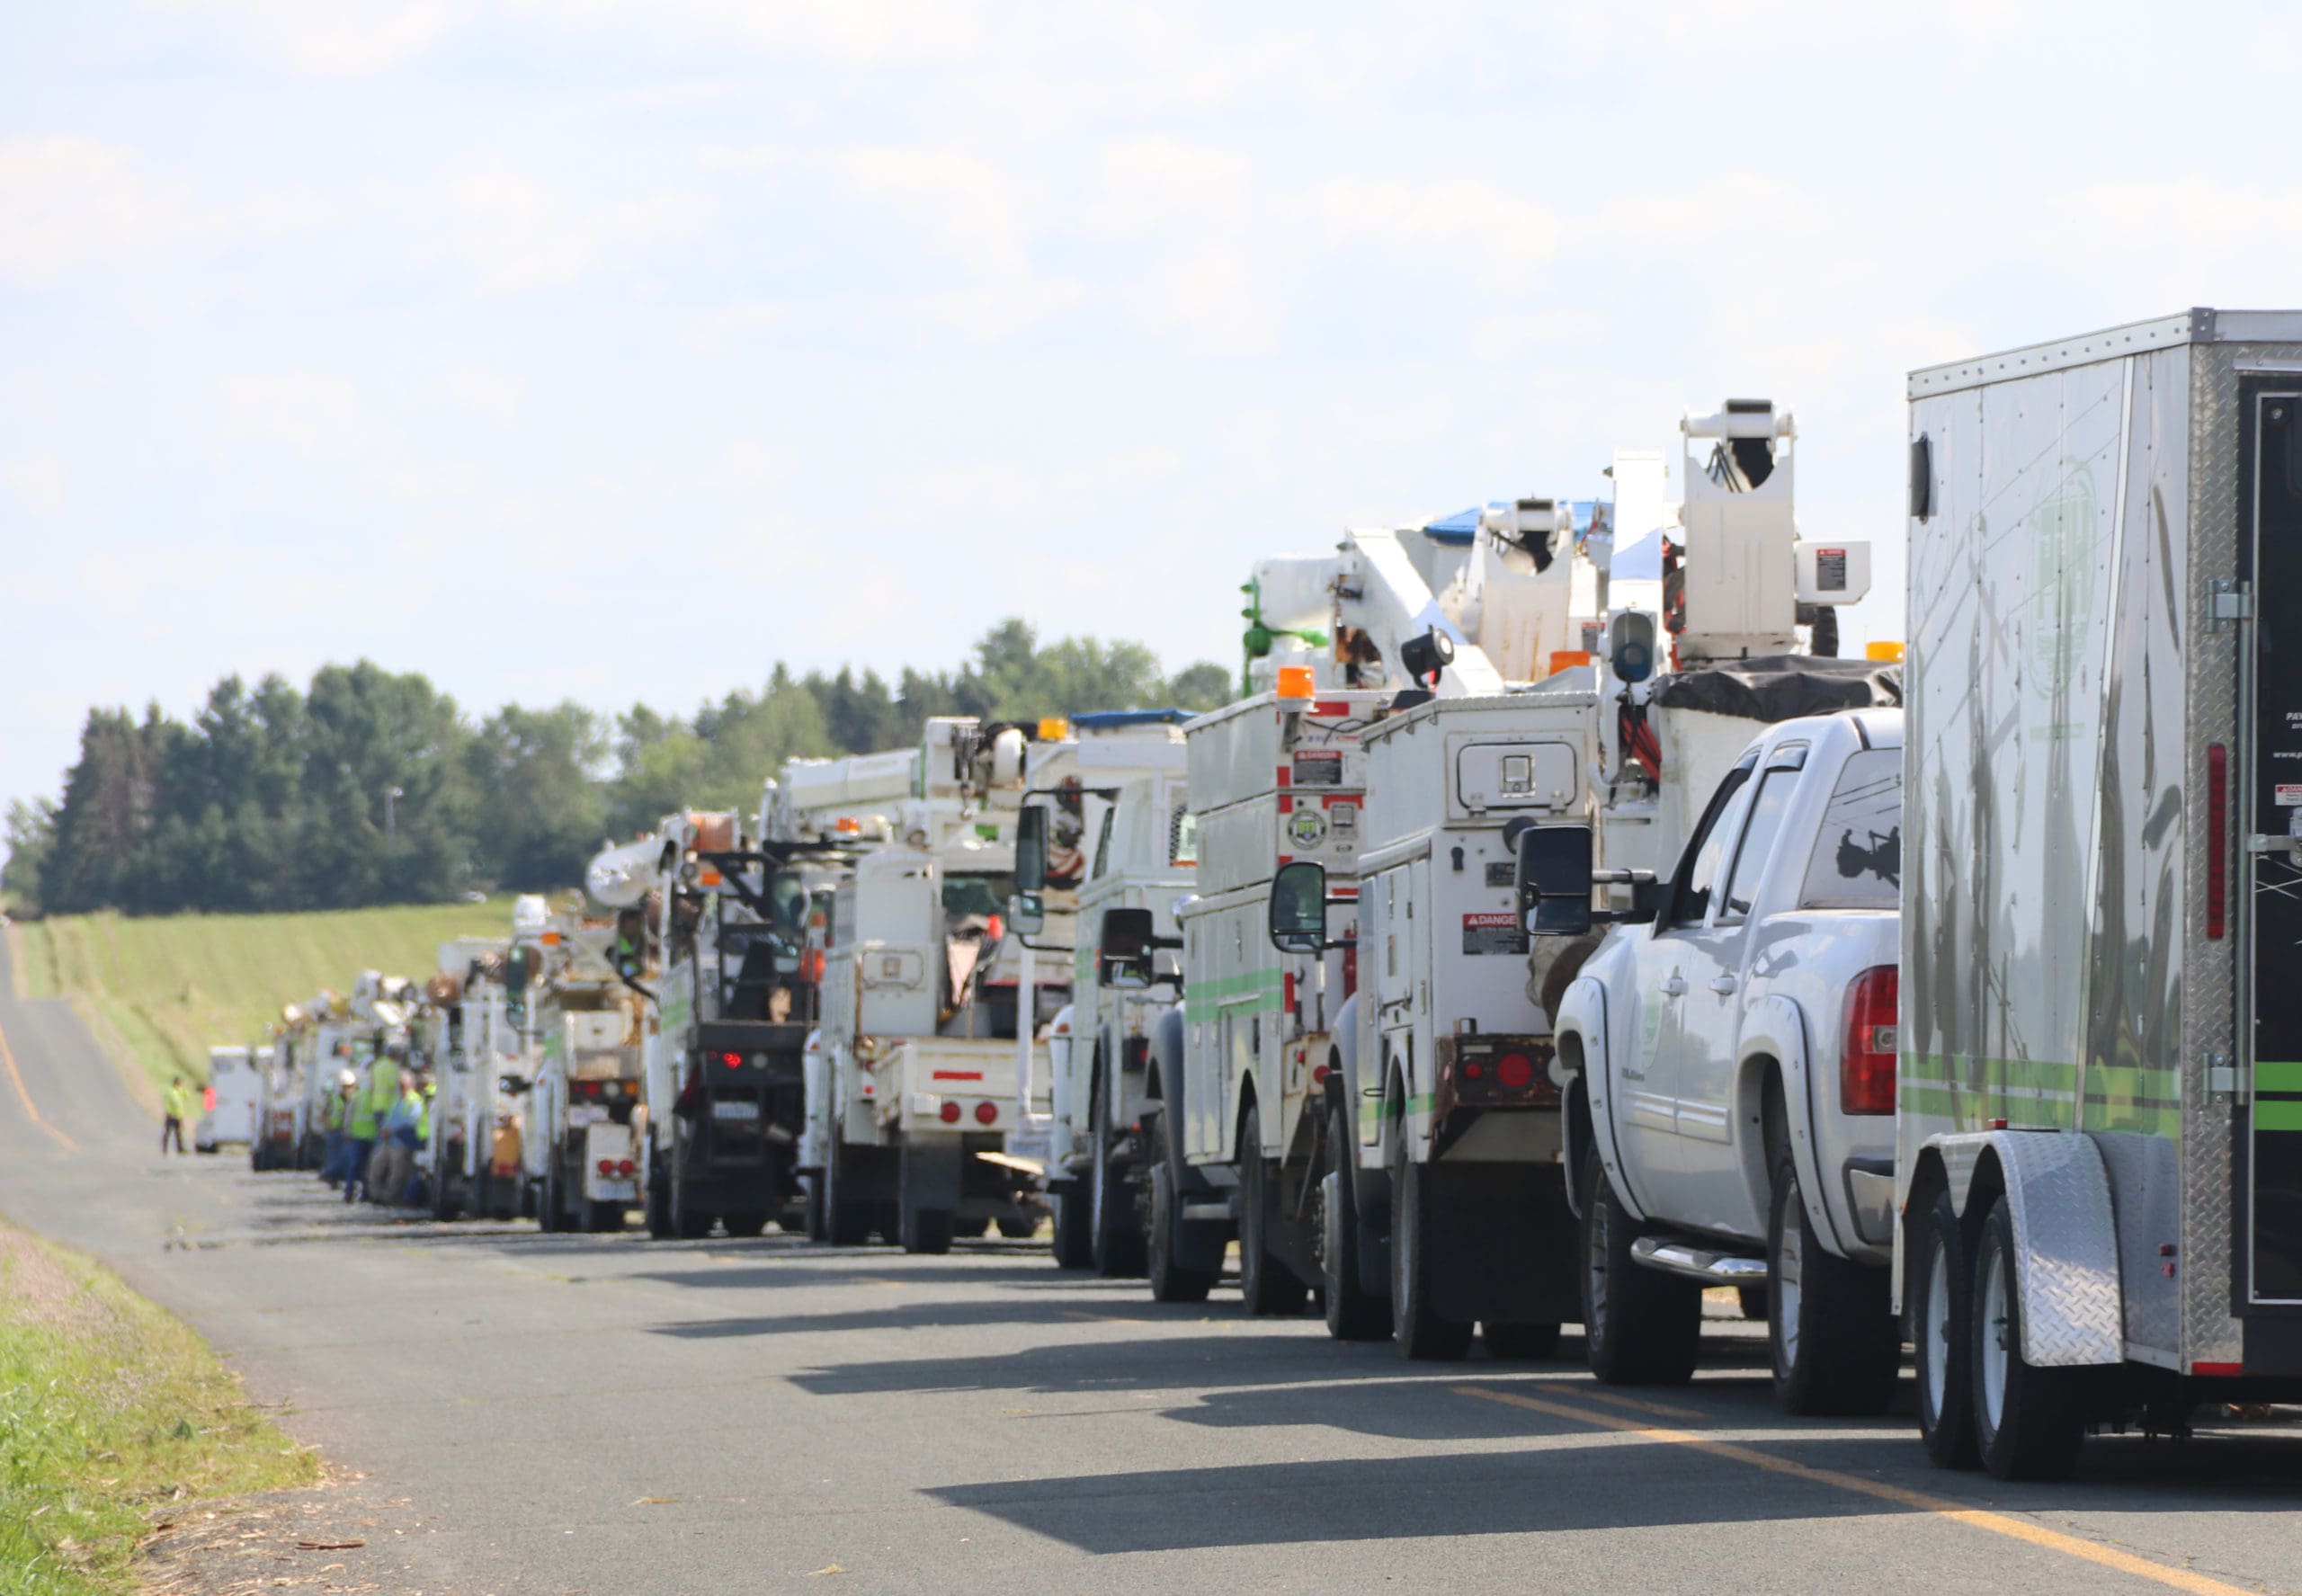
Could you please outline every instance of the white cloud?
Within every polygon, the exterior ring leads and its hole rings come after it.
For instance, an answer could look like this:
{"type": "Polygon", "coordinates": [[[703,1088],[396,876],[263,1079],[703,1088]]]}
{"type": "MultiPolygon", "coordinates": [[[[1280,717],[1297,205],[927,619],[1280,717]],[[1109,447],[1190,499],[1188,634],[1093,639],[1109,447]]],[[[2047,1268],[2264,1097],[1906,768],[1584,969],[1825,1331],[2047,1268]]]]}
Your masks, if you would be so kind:
{"type": "Polygon", "coordinates": [[[237,373],[220,378],[216,384],[217,405],[212,424],[216,436],[231,444],[283,446],[301,450],[344,450],[357,443],[363,426],[363,409],[358,389],[342,378],[315,372],[237,373]]]}
{"type": "Polygon", "coordinates": [[[208,22],[258,57],[297,73],[317,76],[352,76],[375,73],[409,63],[447,35],[458,18],[444,0],[158,0],[165,8],[208,22]]]}
{"type": "Polygon", "coordinates": [[[132,152],[125,147],[80,137],[31,137],[0,140],[0,274],[33,286],[48,286],[67,274],[147,262],[185,235],[190,220],[179,202],[141,172],[132,152]]]}

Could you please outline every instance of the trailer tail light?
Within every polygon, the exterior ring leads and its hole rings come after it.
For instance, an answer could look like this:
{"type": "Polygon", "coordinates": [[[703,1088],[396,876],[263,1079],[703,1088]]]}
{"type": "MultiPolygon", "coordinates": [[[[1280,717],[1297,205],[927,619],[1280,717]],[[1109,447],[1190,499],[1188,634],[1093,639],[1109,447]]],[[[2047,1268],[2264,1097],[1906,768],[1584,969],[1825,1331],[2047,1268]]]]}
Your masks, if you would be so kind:
{"type": "Polygon", "coordinates": [[[946,1124],[957,1124],[962,1116],[959,1105],[955,1101],[948,1101],[942,1103],[939,1111],[941,1119],[946,1124]]]}
{"type": "Polygon", "coordinates": [[[997,1106],[994,1101],[985,1101],[977,1103],[975,1110],[975,1117],[978,1123],[986,1126],[992,1125],[997,1118],[997,1106]]]}
{"type": "Polygon", "coordinates": [[[1526,1055],[1517,1052],[1504,1053],[1495,1064],[1495,1077],[1499,1085],[1509,1091],[1522,1091],[1531,1084],[1534,1075],[1533,1063],[1526,1055]]]}
{"type": "Polygon", "coordinates": [[[1850,1115],[1878,1115],[1893,1113],[1896,1104],[1898,986],[1897,967],[1887,965],[1868,969],[1851,985],[1847,1003],[1847,1020],[1841,1064],[1841,1111],[1850,1115]]]}
{"type": "Polygon", "coordinates": [[[636,1172],[636,1163],[633,1159],[626,1158],[617,1162],[616,1172],[620,1176],[628,1177],[634,1175],[636,1172]]]}
{"type": "Polygon", "coordinates": [[[2227,757],[2226,745],[2216,744],[2207,749],[2208,789],[2207,793],[2208,833],[2206,936],[2217,941],[2225,936],[2227,880],[2227,757]]]}

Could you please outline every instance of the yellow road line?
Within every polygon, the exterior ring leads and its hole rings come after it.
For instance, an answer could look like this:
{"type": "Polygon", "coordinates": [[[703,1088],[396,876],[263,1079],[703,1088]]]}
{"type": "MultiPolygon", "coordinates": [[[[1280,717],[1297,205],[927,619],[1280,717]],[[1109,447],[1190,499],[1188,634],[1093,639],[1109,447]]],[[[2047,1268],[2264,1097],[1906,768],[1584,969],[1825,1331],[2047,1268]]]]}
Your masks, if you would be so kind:
{"type": "Polygon", "coordinates": [[[1646,1401],[1597,1389],[1578,1388],[1573,1393],[1577,1400],[1596,1400],[1664,1417],[1698,1419],[1710,1416],[1701,1411],[1646,1401]]]}
{"type": "Polygon", "coordinates": [[[1686,1431],[1655,1427],[1613,1414],[1512,1393],[1469,1386],[1453,1387],[1457,1394],[1501,1403],[1691,1449],[1778,1474],[1881,1499],[2201,1596],[2254,1596],[2241,1587],[2042,1527],[2006,1514],[1968,1508],[1957,1502],[1860,1476],[1813,1467],[1758,1449],[1686,1431]]]}
{"type": "Polygon", "coordinates": [[[31,1123],[58,1144],[67,1153],[76,1153],[78,1149],[76,1142],[44,1119],[34,1103],[16,1065],[4,1030],[0,1030],[0,1065],[4,1065],[6,1074],[31,1123]]]}

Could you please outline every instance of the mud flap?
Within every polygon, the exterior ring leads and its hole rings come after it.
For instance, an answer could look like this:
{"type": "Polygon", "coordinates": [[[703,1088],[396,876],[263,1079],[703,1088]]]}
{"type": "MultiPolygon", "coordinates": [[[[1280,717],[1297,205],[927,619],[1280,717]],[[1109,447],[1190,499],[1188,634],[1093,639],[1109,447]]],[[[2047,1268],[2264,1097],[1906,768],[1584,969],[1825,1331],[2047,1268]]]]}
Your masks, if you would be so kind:
{"type": "Polygon", "coordinates": [[[1447,1319],[1517,1324],[1553,1324],[1580,1321],[1582,1313],[1578,1228],[1567,1200],[1560,1165],[1551,1164],[1441,1163],[1432,1168],[1432,1306],[1447,1319]]]}

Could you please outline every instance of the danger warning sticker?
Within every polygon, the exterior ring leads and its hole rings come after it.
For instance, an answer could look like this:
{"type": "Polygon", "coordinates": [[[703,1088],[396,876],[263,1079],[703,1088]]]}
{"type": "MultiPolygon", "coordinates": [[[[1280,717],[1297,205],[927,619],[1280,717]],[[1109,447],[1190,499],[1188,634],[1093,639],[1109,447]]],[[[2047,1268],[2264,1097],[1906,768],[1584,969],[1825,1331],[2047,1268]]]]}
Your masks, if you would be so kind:
{"type": "Polygon", "coordinates": [[[2274,786],[2274,802],[2277,807],[2302,807],[2302,783],[2280,783],[2274,786]]]}
{"type": "Polygon", "coordinates": [[[1290,771],[1292,784],[1298,787],[1316,786],[1337,787],[1342,784],[1343,766],[1343,751],[1337,750],[1298,750],[1293,753],[1290,771]]]}
{"type": "Polygon", "coordinates": [[[1468,956],[1495,954],[1525,954],[1529,950],[1527,934],[1515,914],[1508,912],[1466,913],[1463,917],[1463,953],[1468,956]]]}

